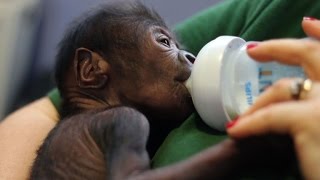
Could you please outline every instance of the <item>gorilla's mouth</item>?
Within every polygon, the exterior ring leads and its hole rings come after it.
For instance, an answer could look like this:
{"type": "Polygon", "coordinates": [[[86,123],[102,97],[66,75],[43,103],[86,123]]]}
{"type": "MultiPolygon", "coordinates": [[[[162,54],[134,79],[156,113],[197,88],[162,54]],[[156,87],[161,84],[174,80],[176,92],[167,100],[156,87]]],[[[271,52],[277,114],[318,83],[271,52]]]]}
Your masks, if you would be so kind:
{"type": "Polygon", "coordinates": [[[184,71],[184,73],[181,73],[174,78],[176,79],[174,79],[178,86],[182,88],[182,92],[185,93],[187,93],[189,97],[191,97],[190,93],[187,87],[186,86],[186,82],[189,78],[191,75],[191,70],[189,71],[184,71]]]}
{"type": "Polygon", "coordinates": [[[185,70],[187,71],[183,71],[183,72],[178,74],[174,79],[176,81],[177,81],[181,83],[183,83],[189,78],[191,74],[191,70],[185,70]]]}

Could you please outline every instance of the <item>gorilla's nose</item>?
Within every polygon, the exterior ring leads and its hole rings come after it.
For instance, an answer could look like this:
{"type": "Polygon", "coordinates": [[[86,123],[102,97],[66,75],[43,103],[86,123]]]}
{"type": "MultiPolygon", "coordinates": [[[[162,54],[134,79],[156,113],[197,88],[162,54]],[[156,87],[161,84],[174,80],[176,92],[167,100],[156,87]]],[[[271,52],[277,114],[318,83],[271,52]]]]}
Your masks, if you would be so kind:
{"type": "Polygon", "coordinates": [[[193,64],[195,60],[195,56],[193,54],[186,51],[181,50],[180,53],[180,58],[184,60],[186,60],[192,63],[193,64]]]}

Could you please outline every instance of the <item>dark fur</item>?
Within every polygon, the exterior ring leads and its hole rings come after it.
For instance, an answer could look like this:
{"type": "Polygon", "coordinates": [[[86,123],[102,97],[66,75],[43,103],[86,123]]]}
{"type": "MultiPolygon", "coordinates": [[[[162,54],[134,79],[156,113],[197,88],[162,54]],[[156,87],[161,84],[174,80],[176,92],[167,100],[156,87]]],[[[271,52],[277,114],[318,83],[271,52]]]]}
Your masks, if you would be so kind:
{"type": "Polygon", "coordinates": [[[117,107],[112,109],[102,110],[96,110],[76,115],[69,118],[65,119],[63,123],[59,123],[50,133],[45,142],[38,152],[38,156],[32,171],[31,179],[37,179],[41,180],[48,179],[124,179],[134,174],[136,170],[142,171],[149,168],[149,161],[147,152],[145,148],[149,129],[147,120],[142,114],[131,108],[117,107]]]}

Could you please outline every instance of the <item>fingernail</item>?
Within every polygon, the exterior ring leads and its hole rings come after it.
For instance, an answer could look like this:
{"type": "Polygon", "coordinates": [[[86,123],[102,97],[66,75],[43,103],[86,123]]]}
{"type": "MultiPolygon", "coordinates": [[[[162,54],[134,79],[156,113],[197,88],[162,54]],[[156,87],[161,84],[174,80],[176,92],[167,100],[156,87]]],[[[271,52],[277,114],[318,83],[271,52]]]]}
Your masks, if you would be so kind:
{"type": "Polygon", "coordinates": [[[319,20],[317,18],[311,17],[303,17],[303,20],[311,20],[309,21],[319,20]]]}
{"type": "Polygon", "coordinates": [[[228,129],[234,126],[237,122],[239,118],[240,117],[237,117],[231,121],[226,123],[226,128],[228,129]]]}
{"type": "Polygon", "coordinates": [[[259,43],[251,43],[247,45],[247,50],[254,48],[259,45],[257,44],[259,43]]]}

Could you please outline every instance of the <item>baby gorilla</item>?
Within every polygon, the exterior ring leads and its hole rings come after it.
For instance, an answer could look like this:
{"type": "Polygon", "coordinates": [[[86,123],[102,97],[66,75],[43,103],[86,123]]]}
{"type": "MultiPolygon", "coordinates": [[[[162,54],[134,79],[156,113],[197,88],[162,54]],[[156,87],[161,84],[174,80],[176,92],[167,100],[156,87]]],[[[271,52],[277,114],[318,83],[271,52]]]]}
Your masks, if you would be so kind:
{"type": "Polygon", "coordinates": [[[192,64],[195,58],[192,54],[179,49],[179,45],[159,15],[155,12],[148,9],[139,2],[119,2],[105,5],[87,15],[74,24],[69,30],[61,42],[57,56],[56,82],[63,99],[62,117],[70,116],[78,113],[82,113],[88,110],[116,106],[126,106],[133,107],[144,114],[150,123],[151,129],[148,146],[149,153],[153,154],[169,131],[188,117],[194,110],[191,98],[183,82],[190,76],[192,64]]]}
{"type": "MultiPolygon", "coordinates": [[[[179,45],[159,15],[138,2],[130,3],[126,2],[109,4],[104,6],[81,19],[70,28],[61,42],[57,56],[56,82],[63,99],[63,103],[61,112],[62,118],[58,125],[51,132],[39,150],[38,155],[33,165],[31,179],[138,179],[209,179],[236,176],[238,172],[256,165],[258,158],[264,166],[268,157],[261,150],[267,150],[265,143],[259,140],[260,146],[247,148],[251,141],[239,142],[228,140],[213,147],[185,161],[172,166],[153,170],[149,170],[149,155],[153,155],[168,133],[190,115],[194,110],[191,98],[183,83],[190,75],[194,55],[179,49],[179,45]],[[264,160],[256,157],[266,157],[264,160]]],[[[277,158],[286,156],[280,154],[277,158]]]]}

